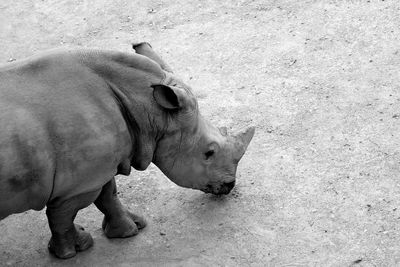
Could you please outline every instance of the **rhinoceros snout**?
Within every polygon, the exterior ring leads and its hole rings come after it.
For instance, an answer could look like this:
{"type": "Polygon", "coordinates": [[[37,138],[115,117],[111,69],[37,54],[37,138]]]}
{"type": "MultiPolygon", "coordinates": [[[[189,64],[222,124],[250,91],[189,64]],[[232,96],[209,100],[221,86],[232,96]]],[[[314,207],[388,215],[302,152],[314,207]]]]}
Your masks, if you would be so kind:
{"type": "Polygon", "coordinates": [[[219,192],[216,194],[226,194],[230,193],[230,191],[234,188],[235,184],[235,181],[227,183],[223,183],[221,187],[220,188],[219,192]]]}
{"type": "Polygon", "coordinates": [[[222,184],[218,186],[208,185],[206,190],[202,190],[207,193],[211,193],[217,195],[224,195],[229,194],[232,189],[233,189],[235,185],[235,181],[230,182],[222,183],[222,184]]]}

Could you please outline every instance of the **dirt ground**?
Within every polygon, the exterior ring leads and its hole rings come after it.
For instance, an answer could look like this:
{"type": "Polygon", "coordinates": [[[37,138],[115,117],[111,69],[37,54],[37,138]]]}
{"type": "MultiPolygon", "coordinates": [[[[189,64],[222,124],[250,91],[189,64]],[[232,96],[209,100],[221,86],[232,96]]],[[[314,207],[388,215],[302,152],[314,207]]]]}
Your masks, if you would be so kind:
{"type": "Polygon", "coordinates": [[[132,0],[22,1],[1,0],[0,5],[0,63],[16,60],[45,49],[70,45],[131,51],[130,42],[148,41],[186,82],[192,85],[199,100],[201,112],[217,125],[235,129],[248,125],[256,125],[256,134],[238,169],[237,187],[227,197],[214,197],[197,191],[180,188],[171,182],[154,166],[143,172],[133,172],[130,177],[118,176],[119,193],[122,200],[131,210],[144,215],[149,226],[134,238],[109,241],[101,231],[102,215],[93,205],[80,212],[76,221],[93,234],[95,247],[68,260],[58,260],[48,254],[47,245],[50,235],[44,211],[31,211],[11,216],[0,222],[0,266],[357,266],[400,266],[400,3],[395,0],[300,1],[280,0],[172,1],[160,0],[142,1],[132,0]]]}

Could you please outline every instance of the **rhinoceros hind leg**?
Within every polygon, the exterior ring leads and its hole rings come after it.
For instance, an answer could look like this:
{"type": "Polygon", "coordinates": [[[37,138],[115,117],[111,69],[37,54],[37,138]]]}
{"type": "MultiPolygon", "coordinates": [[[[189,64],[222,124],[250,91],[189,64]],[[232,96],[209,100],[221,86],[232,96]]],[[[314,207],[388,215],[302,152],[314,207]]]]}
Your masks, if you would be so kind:
{"type": "Polygon", "coordinates": [[[129,237],[137,234],[139,229],[145,228],[146,224],[145,220],[141,217],[130,212],[122,205],[117,195],[116,185],[114,177],[113,179],[103,186],[103,188],[99,196],[94,203],[98,208],[105,216],[102,225],[105,235],[109,238],[117,238],[129,237]]]}
{"type": "Polygon", "coordinates": [[[73,222],[78,211],[92,203],[98,195],[100,191],[83,194],[61,202],[52,202],[48,203],[46,213],[52,235],[48,245],[49,251],[59,258],[66,259],[75,256],[77,252],[86,250],[93,245],[93,240],[90,234],[84,231],[83,227],[75,224],[73,222]]]}

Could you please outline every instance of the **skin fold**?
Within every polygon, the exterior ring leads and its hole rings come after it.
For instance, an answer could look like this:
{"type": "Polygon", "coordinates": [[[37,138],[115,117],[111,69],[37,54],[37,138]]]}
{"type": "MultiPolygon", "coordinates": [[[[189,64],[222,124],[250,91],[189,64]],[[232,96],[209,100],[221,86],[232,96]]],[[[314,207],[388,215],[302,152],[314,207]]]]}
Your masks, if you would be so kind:
{"type": "Polygon", "coordinates": [[[129,175],[131,166],[138,170],[145,170],[152,161],[170,179],[178,185],[216,194],[227,194],[234,187],[236,168],[254,134],[254,127],[249,128],[235,135],[228,135],[224,129],[218,129],[205,120],[199,112],[197,102],[190,88],[175,76],[170,68],[153,50],[148,43],[140,43],[133,46],[136,53],[128,53],[91,49],[54,50],[0,67],[0,219],[29,209],[40,210],[45,207],[52,236],[49,242],[49,250],[60,258],[70,258],[94,244],[91,236],[73,222],[78,211],[93,202],[104,215],[103,229],[107,237],[128,237],[136,234],[147,224],[141,217],[128,211],[119,201],[114,176],[118,174],[129,175]]]}

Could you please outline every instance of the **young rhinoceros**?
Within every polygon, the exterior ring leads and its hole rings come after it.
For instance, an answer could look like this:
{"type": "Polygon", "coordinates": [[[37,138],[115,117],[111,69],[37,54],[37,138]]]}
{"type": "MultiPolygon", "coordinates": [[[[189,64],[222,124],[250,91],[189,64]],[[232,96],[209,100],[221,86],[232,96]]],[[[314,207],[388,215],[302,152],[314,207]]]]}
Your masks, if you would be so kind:
{"type": "Polygon", "coordinates": [[[73,222],[78,210],[94,203],[104,215],[103,229],[107,237],[128,237],[134,235],[145,226],[145,221],[122,206],[116,193],[115,174],[129,175],[132,166],[138,170],[145,170],[152,161],[165,175],[178,185],[216,194],[228,194],[234,185],[236,168],[254,133],[253,127],[235,136],[228,136],[225,129],[216,129],[199,114],[196,100],[189,87],[176,78],[168,67],[146,42],[133,46],[137,54],[129,54],[120,52],[82,49],[74,50],[57,50],[24,60],[3,65],[0,69],[0,219],[29,209],[40,210],[47,206],[46,212],[52,236],[49,242],[49,250],[60,258],[69,258],[93,245],[92,237],[73,222]]]}

